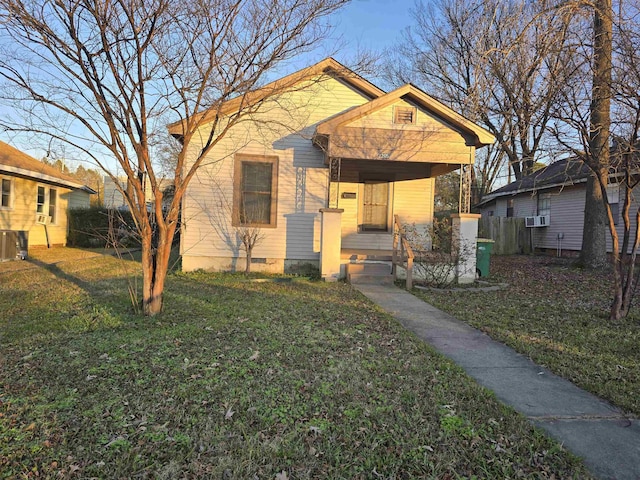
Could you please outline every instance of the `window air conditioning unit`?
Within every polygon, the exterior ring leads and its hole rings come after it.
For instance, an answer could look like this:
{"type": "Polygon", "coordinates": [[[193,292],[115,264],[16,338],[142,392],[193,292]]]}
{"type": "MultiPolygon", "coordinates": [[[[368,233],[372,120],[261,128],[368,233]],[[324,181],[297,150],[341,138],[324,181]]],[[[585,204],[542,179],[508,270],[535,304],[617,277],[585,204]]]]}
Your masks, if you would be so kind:
{"type": "Polygon", "coordinates": [[[36,223],[39,224],[46,225],[50,223],[51,217],[47,215],[41,214],[37,214],[36,217],[36,223]]]}
{"type": "Polygon", "coordinates": [[[550,215],[543,215],[541,216],[531,216],[525,217],[525,226],[529,228],[538,227],[547,227],[550,223],[550,215]]]}

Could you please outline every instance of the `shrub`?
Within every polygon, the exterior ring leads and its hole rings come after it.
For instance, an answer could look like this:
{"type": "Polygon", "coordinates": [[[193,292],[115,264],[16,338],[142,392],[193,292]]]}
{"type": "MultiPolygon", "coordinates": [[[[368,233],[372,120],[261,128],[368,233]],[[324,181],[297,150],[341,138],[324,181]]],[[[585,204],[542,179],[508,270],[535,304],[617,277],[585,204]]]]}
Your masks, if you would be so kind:
{"type": "Polygon", "coordinates": [[[68,245],[78,247],[95,247],[118,246],[132,247],[140,245],[137,235],[131,212],[101,207],[89,207],[91,208],[73,209],[69,210],[69,224],[68,245]]]}
{"type": "Polygon", "coordinates": [[[440,219],[434,218],[432,223],[420,231],[415,224],[406,224],[402,226],[402,231],[414,251],[414,267],[417,278],[423,279],[426,285],[441,288],[445,288],[457,282],[457,271],[459,263],[464,263],[471,253],[468,246],[460,246],[453,238],[453,229],[450,219],[446,218],[440,219]]]}

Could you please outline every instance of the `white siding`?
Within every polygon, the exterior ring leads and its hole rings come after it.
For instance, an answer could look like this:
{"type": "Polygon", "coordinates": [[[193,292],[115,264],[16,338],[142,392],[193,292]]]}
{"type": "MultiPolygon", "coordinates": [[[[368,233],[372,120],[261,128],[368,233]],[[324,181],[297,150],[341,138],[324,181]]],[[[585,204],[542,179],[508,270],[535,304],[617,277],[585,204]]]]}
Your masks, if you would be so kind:
{"type": "MultiPolygon", "coordinates": [[[[537,197],[533,196],[529,193],[525,193],[511,198],[514,200],[513,205],[514,210],[513,215],[515,217],[522,217],[536,215],[537,213],[537,197]]],[[[506,211],[506,205],[505,203],[505,213],[506,211]]]]}
{"type": "MultiPolygon", "coordinates": [[[[233,193],[233,165],[235,153],[278,156],[277,228],[262,228],[263,237],[252,253],[254,258],[301,260],[317,260],[319,256],[319,209],[327,205],[328,170],[324,163],[324,153],[312,144],[311,138],[317,122],[369,100],[338,80],[326,79],[319,82],[308,84],[307,88],[290,93],[264,105],[259,113],[234,127],[212,151],[190,184],[183,206],[184,231],[182,237],[181,251],[191,268],[197,268],[200,261],[203,267],[213,264],[211,259],[222,258],[231,259],[228,266],[235,266],[233,258],[244,257],[236,235],[237,229],[231,225],[231,216],[233,193]],[[278,126],[273,121],[283,124],[278,126]]],[[[198,147],[194,142],[188,149],[192,156],[198,147]]],[[[203,126],[203,136],[207,133],[203,126]]]]}
{"type": "Polygon", "coordinates": [[[74,190],[69,193],[68,202],[68,209],[86,208],[90,208],[90,193],[80,190],[74,190]]]}
{"type": "MultiPolygon", "coordinates": [[[[390,204],[392,222],[393,215],[398,215],[401,223],[415,223],[420,232],[433,221],[433,197],[434,179],[421,179],[406,181],[394,182],[391,191],[392,198],[390,204]]],[[[340,183],[340,193],[345,192],[356,193],[356,198],[350,199],[339,198],[338,207],[344,209],[342,220],[342,244],[344,249],[358,249],[391,250],[393,245],[393,233],[358,233],[358,209],[362,208],[360,196],[362,191],[358,184],[350,183],[340,183]]]]}
{"type": "Polygon", "coordinates": [[[501,199],[497,199],[495,203],[495,207],[494,216],[505,217],[507,216],[507,199],[503,198],[499,198],[501,199]]]}
{"type": "MultiPolygon", "coordinates": [[[[545,193],[551,192],[550,227],[534,228],[534,247],[539,248],[554,249],[558,248],[558,234],[563,234],[562,245],[563,250],[581,250],[584,219],[585,192],[584,187],[568,187],[561,189],[545,190],[545,193]]],[[[536,211],[530,215],[538,214],[536,211]]],[[[537,205],[537,197],[534,197],[537,205]]]]}
{"type": "MultiPolygon", "coordinates": [[[[544,193],[551,193],[550,202],[550,223],[549,227],[534,228],[530,230],[535,248],[556,250],[560,246],[558,236],[563,235],[561,244],[562,250],[580,251],[582,246],[585,200],[585,185],[578,185],[544,190],[544,193]]],[[[514,216],[521,217],[537,215],[537,195],[527,192],[514,197],[514,216]]],[[[631,240],[636,235],[635,213],[640,206],[640,190],[636,189],[633,193],[630,211],[631,223],[631,240]]],[[[624,198],[624,193],[620,191],[618,222],[616,228],[619,236],[620,248],[622,245],[624,224],[621,217],[624,198]]],[[[496,199],[494,216],[506,216],[506,197],[496,199]]],[[[608,227],[605,226],[608,252],[612,251],[612,242],[608,227]]]]}

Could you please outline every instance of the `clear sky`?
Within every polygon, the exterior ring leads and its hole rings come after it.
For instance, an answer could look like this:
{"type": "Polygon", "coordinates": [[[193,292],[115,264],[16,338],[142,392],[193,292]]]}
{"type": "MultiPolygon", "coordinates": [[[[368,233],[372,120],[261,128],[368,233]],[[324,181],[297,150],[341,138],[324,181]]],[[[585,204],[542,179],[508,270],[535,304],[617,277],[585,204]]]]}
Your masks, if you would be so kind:
{"type": "Polygon", "coordinates": [[[393,45],[394,41],[398,40],[401,32],[411,24],[410,10],[415,6],[412,0],[352,0],[337,16],[336,32],[343,35],[345,40],[352,44],[358,45],[363,48],[374,50],[380,50],[393,45]]]}
{"type": "Polygon", "coordinates": [[[287,73],[310,65],[328,56],[332,56],[339,61],[348,64],[362,51],[367,51],[374,54],[383,52],[386,48],[391,48],[400,39],[402,31],[411,25],[412,20],[410,10],[414,8],[414,0],[353,0],[330,18],[330,23],[335,27],[331,36],[319,45],[317,49],[306,55],[302,55],[289,65],[287,73]]]}
{"type": "MultiPolygon", "coordinates": [[[[377,55],[387,48],[391,48],[399,39],[402,31],[412,23],[410,11],[414,6],[414,0],[353,0],[328,20],[334,27],[333,33],[312,52],[302,55],[290,62],[281,70],[274,72],[274,79],[286,74],[313,64],[328,56],[333,56],[339,61],[349,65],[363,49],[377,55]]],[[[0,140],[7,141],[36,158],[42,158],[45,154],[43,146],[22,135],[0,132],[0,140]]],[[[379,85],[378,80],[367,73],[365,77],[379,85]]],[[[71,161],[69,166],[73,169],[77,166],[76,162],[71,161]]]]}

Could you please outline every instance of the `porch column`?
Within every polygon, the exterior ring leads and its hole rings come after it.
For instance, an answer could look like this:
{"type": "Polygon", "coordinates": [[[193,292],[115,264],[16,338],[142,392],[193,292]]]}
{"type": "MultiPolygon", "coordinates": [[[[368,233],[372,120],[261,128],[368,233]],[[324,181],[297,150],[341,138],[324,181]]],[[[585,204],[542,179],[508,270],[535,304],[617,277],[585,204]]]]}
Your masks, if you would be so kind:
{"type": "Polygon", "coordinates": [[[456,273],[458,284],[471,283],[475,280],[476,270],[476,247],[478,231],[478,221],[481,217],[481,214],[460,213],[451,215],[452,221],[452,251],[459,252],[458,257],[458,263],[456,269],[456,273]]]}
{"type": "Polygon", "coordinates": [[[320,262],[320,271],[322,279],[329,282],[337,281],[340,275],[341,237],[341,216],[344,210],[336,208],[323,208],[319,210],[322,214],[321,225],[320,262]]]}

